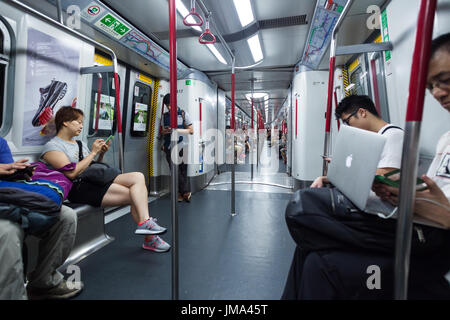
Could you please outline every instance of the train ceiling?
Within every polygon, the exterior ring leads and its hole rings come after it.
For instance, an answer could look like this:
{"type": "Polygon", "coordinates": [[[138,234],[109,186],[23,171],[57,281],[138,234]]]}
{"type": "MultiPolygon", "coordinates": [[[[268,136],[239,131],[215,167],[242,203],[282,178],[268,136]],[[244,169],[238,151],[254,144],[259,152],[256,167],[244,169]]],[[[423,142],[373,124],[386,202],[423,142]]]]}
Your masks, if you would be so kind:
{"type": "MultiPolygon", "coordinates": [[[[272,121],[288,95],[288,90],[294,74],[295,65],[301,60],[305,47],[308,43],[308,37],[316,7],[316,0],[250,0],[254,17],[254,21],[243,28],[232,0],[201,0],[211,13],[210,25],[212,33],[220,33],[236,56],[236,67],[256,64],[246,40],[258,33],[264,58],[261,63],[247,70],[236,70],[236,103],[250,114],[250,104],[245,95],[253,91],[257,93],[267,92],[269,101],[266,105],[262,100],[256,101],[256,105],[262,109],[264,116],[268,108],[266,121],[272,121]]],[[[201,32],[183,24],[181,15],[177,12],[177,58],[188,66],[206,73],[221,88],[226,91],[227,96],[231,98],[231,60],[220,41],[215,46],[228,64],[221,63],[209,49],[198,41],[201,32]]],[[[169,47],[168,16],[168,0],[100,0],[103,4],[111,8],[161,46],[168,51],[169,47]]],[[[374,30],[367,28],[366,23],[372,14],[367,12],[367,8],[372,5],[382,7],[390,0],[356,0],[353,5],[342,26],[342,34],[337,45],[345,45],[363,43],[374,30]]],[[[119,46],[116,50],[119,58],[136,61],[135,66],[156,76],[168,78],[168,73],[153,65],[143,61],[142,57],[128,52],[119,46]]],[[[54,8],[49,8],[49,4],[54,4],[56,0],[21,0],[25,3],[51,16],[55,16],[54,8]]],[[[329,47],[315,69],[328,70],[329,47]]],[[[318,0],[317,7],[324,7],[328,4],[338,6],[347,0],[318,0]]],[[[84,25],[81,30],[100,41],[103,37],[84,25]]],[[[345,63],[351,56],[339,56],[337,60],[337,65],[345,63]]],[[[189,11],[191,7],[191,0],[180,0],[189,11]]],[[[195,10],[205,17],[198,3],[195,10]]]]}

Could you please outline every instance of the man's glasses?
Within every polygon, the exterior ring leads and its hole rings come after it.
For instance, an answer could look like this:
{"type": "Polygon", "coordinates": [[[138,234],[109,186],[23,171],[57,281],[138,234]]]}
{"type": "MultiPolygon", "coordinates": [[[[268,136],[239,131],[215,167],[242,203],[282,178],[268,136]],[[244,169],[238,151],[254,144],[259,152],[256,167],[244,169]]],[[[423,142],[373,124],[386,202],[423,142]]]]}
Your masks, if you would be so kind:
{"type": "Polygon", "coordinates": [[[357,110],[356,110],[347,117],[348,118],[342,119],[342,121],[345,125],[349,126],[349,121],[351,117],[353,117],[357,113],[359,109],[357,110]]]}

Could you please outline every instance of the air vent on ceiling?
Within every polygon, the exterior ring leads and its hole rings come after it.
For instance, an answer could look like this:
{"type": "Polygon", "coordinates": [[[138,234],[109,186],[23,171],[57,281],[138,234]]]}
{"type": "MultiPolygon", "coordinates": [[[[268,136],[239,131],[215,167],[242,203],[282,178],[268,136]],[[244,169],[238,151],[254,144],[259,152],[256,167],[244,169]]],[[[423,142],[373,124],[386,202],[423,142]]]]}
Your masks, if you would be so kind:
{"type": "Polygon", "coordinates": [[[299,25],[304,25],[308,23],[306,20],[306,15],[299,15],[297,16],[285,17],[281,18],[262,20],[258,21],[260,30],[261,29],[268,29],[275,28],[292,26],[299,25]]]}

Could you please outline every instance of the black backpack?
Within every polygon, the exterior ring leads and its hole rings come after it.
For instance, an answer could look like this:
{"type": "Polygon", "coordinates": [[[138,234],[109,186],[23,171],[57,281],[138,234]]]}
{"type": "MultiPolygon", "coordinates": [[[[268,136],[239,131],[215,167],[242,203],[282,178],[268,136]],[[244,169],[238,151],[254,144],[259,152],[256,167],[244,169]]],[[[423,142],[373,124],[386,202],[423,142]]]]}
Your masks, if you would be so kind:
{"type": "MultiPolygon", "coordinates": [[[[346,250],[353,249],[388,254],[392,255],[395,251],[396,229],[397,219],[384,219],[358,210],[337,188],[311,188],[297,191],[293,196],[286,209],[286,221],[290,234],[298,246],[307,251],[334,250],[346,250]]],[[[411,256],[429,256],[435,254],[450,255],[450,232],[442,229],[414,224],[411,248],[411,256]]]]}

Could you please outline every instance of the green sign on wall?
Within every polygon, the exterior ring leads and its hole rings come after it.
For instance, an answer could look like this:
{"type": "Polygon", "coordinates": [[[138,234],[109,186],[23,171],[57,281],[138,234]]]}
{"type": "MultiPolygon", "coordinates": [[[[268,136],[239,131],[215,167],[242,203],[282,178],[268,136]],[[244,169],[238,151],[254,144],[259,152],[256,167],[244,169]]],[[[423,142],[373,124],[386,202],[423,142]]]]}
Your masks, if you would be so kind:
{"type": "MultiPolygon", "coordinates": [[[[388,42],[389,40],[389,33],[388,29],[387,16],[386,9],[384,9],[381,15],[382,23],[382,36],[383,42],[388,42]]],[[[390,60],[391,58],[391,51],[387,50],[386,52],[385,50],[385,60],[386,62],[390,60]]]]}

